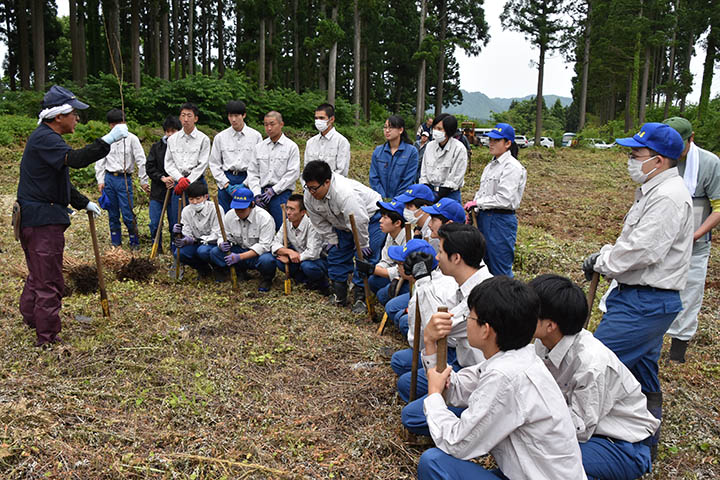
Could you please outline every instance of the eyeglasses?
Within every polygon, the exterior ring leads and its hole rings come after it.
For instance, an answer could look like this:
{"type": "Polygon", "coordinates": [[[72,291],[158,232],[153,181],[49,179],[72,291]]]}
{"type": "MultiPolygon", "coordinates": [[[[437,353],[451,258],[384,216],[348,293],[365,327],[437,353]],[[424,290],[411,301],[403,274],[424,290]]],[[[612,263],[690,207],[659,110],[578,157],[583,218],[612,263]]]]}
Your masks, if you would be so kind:
{"type": "Polygon", "coordinates": [[[384,125],[383,128],[383,130],[390,130],[397,129],[400,127],[396,127],[388,125],[384,125]]]}
{"type": "Polygon", "coordinates": [[[323,185],[322,184],[315,187],[312,187],[305,183],[304,188],[305,189],[312,193],[316,193],[323,185]]]}

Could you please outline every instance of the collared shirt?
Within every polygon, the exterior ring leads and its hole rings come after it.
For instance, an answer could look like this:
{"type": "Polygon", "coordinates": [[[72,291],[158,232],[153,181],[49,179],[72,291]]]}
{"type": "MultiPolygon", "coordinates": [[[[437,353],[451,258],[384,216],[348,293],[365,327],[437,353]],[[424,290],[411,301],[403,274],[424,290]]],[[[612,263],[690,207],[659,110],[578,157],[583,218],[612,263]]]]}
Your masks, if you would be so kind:
{"type": "MultiPolygon", "coordinates": [[[[697,183],[694,192],[690,192],[692,197],[693,206],[694,230],[696,231],[713,211],[719,211],[711,207],[711,201],[718,201],[720,198],[720,159],[713,153],[695,146],[698,150],[698,168],[697,183]]],[[[678,169],[680,176],[684,175],[685,169],[687,164],[685,160],[678,162],[678,169]]],[[[708,232],[695,242],[709,242],[711,237],[711,232],[708,232]]]]}
{"type": "Polygon", "coordinates": [[[691,253],[693,233],[692,202],[682,177],[679,177],[677,168],[673,167],[656,175],[637,189],[635,195],[635,202],[626,216],[622,231],[615,244],[603,246],[594,267],[596,271],[623,284],[636,285],[645,285],[663,289],[680,290],[685,288],[691,253]]]}
{"type": "MultiPolygon", "coordinates": [[[[321,240],[307,215],[303,215],[301,220],[297,227],[293,226],[292,222],[287,221],[287,231],[288,247],[292,248],[300,254],[300,261],[315,260],[320,257],[322,246],[321,240]]],[[[271,251],[273,255],[277,255],[277,251],[284,246],[284,229],[281,227],[275,235],[272,245],[271,251]]]]}
{"type": "Polygon", "coordinates": [[[149,181],[148,175],[146,173],[146,157],[141,144],[137,136],[129,132],[127,137],[111,145],[108,155],[95,163],[95,167],[96,179],[98,184],[105,184],[105,172],[114,172],[131,174],[134,172],[136,163],[138,170],[138,174],[141,184],[147,185],[149,181]]]}
{"type": "Polygon", "coordinates": [[[438,306],[454,306],[457,299],[456,293],[458,288],[457,284],[453,277],[444,275],[437,267],[429,277],[425,277],[415,282],[415,290],[408,303],[408,323],[409,327],[407,336],[409,345],[413,346],[416,311],[415,305],[419,298],[420,306],[421,326],[419,344],[421,352],[424,348],[424,341],[422,333],[433,313],[437,312],[438,306]]]}
{"type": "Polygon", "coordinates": [[[349,218],[349,214],[354,214],[359,236],[361,249],[369,246],[369,235],[368,230],[370,218],[378,211],[377,201],[382,200],[378,193],[357,181],[333,173],[327,195],[319,200],[314,198],[308,190],[304,191],[304,201],[310,220],[325,244],[338,244],[338,238],[333,228],[348,232],[352,231],[349,218]]]}
{"type": "Polygon", "coordinates": [[[209,201],[202,202],[202,208],[199,212],[194,209],[192,204],[186,205],[181,214],[182,232],[183,236],[189,236],[206,244],[217,241],[222,238],[221,232],[215,208],[213,203],[209,201]]]}
{"type": "Polygon", "coordinates": [[[246,219],[240,219],[233,208],[227,211],[224,216],[224,224],[226,231],[227,241],[242,248],[255,251],[259,255],[270,251],[275,234],[275,224],[271,215],[265,209],[254,207],[246,219]]]}
{"type": "Polygon", "coordinates": [[[499,157],[493,158],[484,169],[482,174],[479,188],[474,198],[479,209],[491,209],[495,208],[502,209],[516,210],[520,205],[526,184],[527,174],[525,167],[507,151],[499,157]]]}
{"type": "Polygon", "coordinates": [[[318,160],[326,161],[334,173],[338,173],[344,176],[348,176],[351,155],[350,154],[350,144],[348,140],[333,127],[326,135],[318,134],[314,136],[307,141],[304,155],[304,165],[311,161],[318,160]]]}
{"type": "Polygon", "coordinates": [[[377,265],[386,269],[388,274],[388,277],[390,281],[401,278],[400,277],[396,260],[391,259],[388,253],[388,249],[392,246],[402,246],[406,243],[404,226],[393,239],[391,234],[387,234],[383,248],[381,252],[381,257],[377,265]]]}
{"type": "Polygon", "coordinates": [[[438,142],[434,140],[427,142],[423,158],[419,183],[428,184],[437,187],[445,187],[455,190],[459,190],[464,184],[464,178],[467,166],[467,150],[460,141],[450,138],[443,149],[438,142]]]}
{"type": "Polygon", "coordinates": [[[436,446],[446,453],[460,459],[467,460],[491,453],[505,476],[514,480],[579,480],[586,479],[579,446],[564,398],[553,378],[535,353],[533,344],[516,350],[500,351],[482,363],[451,373],[449,386],[442,395],[437,393],[427,396],[423,404],[431,436],[436,446]],[[446,405],[466,407],[459,419],[446,405]]]}
{"type": "Polygon", "coordinates": [[[165,160],[165,169],[169,176],[177,182],[180,178],[185,177],[192,183],[200,178],[208,167],[211,144],[210,139],[196,127],[192,131],[189,135],[182,129],[168,138],[165,160]]]}
{"type": "Polygon", "coordinates": [[[369,186],[384,198],[391,199],[398,195],[403,194],[408,187],[414,183],[417,171],[418,155],[417,150],[410,144],[401,141],[394,155],[388,142],[375,148],[372,155],[369,173],[369,186]]]}
{"type": "Polygon", "coordinates": [[[262,142],[262,135],[256,130],[245,124],[240,131],[236,131],[232,126],[220,132],[214,137],[209,160],[209,165],[211,172],[217,183],[218,188],[222,189],[229,182],[225,173],[227,171],[247,171],[249,163],[252,157],[254,148],[256,144],[262,142]]]}
{"type": "Polygon", "coordinates": [[[577,334],[564,336],[550,352],[538,338],[535,342],[536,353],[541,358],[559,386],[569,408],[579,442],[586,442],[595,434],[633,443],[641,441],[652,435],[661,423],[646,408],[647,401],[639,383],[617,356],[587,330],[583,329],[577,334]]]}
{"type": "Polygon", "coordinates": [[[293,190],[300,173],[300,160],[298,146],[282,133],[277,142],[273,142],[269,137],[256,145],[253,151],[253,155],[248,166],[246,184],[255,196],[262,193],[262,188],[271,185],[276,194],[289,189],[293,190]]]}

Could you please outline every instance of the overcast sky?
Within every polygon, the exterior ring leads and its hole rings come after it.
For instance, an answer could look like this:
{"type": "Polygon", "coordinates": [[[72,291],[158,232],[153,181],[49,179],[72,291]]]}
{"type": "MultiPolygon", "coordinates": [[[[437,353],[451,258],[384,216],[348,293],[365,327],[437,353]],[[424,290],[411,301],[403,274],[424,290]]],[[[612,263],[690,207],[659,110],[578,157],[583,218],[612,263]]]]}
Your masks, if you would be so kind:
{"type": "MultiPolygon", "coordinates": [[[[506,0],[485,0],[485,18],[489,25],[490,40],[478,57],[469,57],[459,50],[455,52],[460,68],[460,85],[462,89],[472,92],[479,91],[491,97],[521,97],[536,93],[537,85],[537,69],[532,62],[537,62],[538,50],[531,47],[522,34],[502,29],[499,18],[506,0]]],[[[543,90],[545,94],[552,94],[571,97],[571,80],[573,76],[573,65],[568,63],[556,52],[547,57],[543,90]]],[[[705,50],[697,46],[696,53],[691,62],[691,71],[694,77],[693,91],[687,96],[690,102],[698,102],[705,50]]],[[[713,83],[712,96],[720,95],[720,69],[716,69],[713,83]]],[[[58,15],[68,16],[68,0],[58,0],[58,15]]],[[[5,58],[6,48],[5,44],[0,44],[0,59],[5,58]]]]}

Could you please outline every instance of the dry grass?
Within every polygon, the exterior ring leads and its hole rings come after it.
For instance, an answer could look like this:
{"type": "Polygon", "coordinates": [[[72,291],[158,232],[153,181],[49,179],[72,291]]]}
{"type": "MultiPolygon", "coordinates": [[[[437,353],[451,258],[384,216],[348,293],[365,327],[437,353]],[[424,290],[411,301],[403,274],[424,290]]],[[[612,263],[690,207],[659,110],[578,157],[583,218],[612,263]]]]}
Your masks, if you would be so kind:
{"type": "MultiPolygon", "coordinates": [[[[19,245],[12,240],[8,217],[3,215],[0,236],[0,327],[4,332],[0,344],[0,478],[33,478],[92,479],[117,478],[413,478],[420,450],[403,444],[399,402],[394,393],[395,376],[376,350],[383,346],[404,347],[396,331],[379,338],[364,318],[326,305],[320,296],[295,285],[291,297],[283,296],[281,275],[269,294],[258,294],[256,277],[232,293],[228,284],[199,283],[191,273],[178,283],[168,277],[169,255],[160,256],[161,269],[150,277],[149,283],[116,280],[112,273],[131,256],[124,250],[110,252],[107,220],[97,222],[102,251],[106,251],[106,276],[112,319],[103,320],[98,295],[72,295],[64,300],[62,315],[66,350],[41,351],[32,347],[33,335],[23,324],[17,309],[24,260],[19,245]]],[[[529,278],[541,272],[556,271],[582,282],[579,265],[585,254],[614,239],[633,196],[621,153],[558,150],[521,152],[530,176],[520,218],[517,270],[520,277],[529,278]]],[[[690,350],[687,365],[661,367],[667,407],[660,458],[650,479],[719,478],[720,427],[718,323],[720,256],[714,247],[700,331],[690,350]]],[[[66,253],[77,263],[94,264],[85,215],[77,215],[66,233],[66,253]]],[[[487,154],[484,150],[477,151],[463,196],[471,197],[487,154]]],[[[0,157],[0,167],[15,175],[0,177],[0,192],[11,192],[17,177],[12,158],[0,157]]],[[[352,176],[366,177],[371,150],[354,151],[352,176]]],[[[150,251],[146,208],[138,219],[145,257],[150,251]]]]}

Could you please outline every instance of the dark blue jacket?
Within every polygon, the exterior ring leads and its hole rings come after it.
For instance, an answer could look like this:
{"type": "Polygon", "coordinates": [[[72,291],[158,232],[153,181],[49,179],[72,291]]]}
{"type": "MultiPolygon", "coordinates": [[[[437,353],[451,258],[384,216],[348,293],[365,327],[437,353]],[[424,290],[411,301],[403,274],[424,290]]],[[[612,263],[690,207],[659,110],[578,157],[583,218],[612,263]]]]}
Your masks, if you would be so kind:
{"type": "Polygon", "coordinates": [[[371,188],[379,193],[385,199],[390,199],[403,193],[411,185],[415,183],[418,163],[418,151],[412,144],[401,142],[396,153],[392,155],[388,142],[375,148],[372,157],[369,176],[369,183],[371,188]]]}

